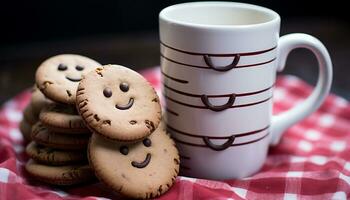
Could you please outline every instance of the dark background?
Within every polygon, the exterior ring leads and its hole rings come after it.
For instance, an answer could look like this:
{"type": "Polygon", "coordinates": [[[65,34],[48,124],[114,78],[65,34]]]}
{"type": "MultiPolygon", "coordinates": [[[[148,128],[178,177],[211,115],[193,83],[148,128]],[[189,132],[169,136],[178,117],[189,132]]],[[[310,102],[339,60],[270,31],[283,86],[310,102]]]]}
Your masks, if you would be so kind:
{"type": "MultiPolygon", "coordinates": [[[[1,93],[0,104],[17,93],[33,84],[33,79],[36,67],[45,59],[51,56],[62,53],[77,53],[91,57],[104,64],[110,63],[121,64],[137,70],[159,64],[158,25],[158,14],[161,9],[167,6],[185,1],[164,1],[160,0],[138,1],[134,0],[126,1],[117,0],[101,1],[64,0],[58,1],[34,1],[4,0],[0,7],[0,89],[1,93]]],[[[278,12],[282,18],[281,35],[294,32],[304,32],[318,37],[328,48],[333,60],[334,68],[334,79],[332,91],[350,99],[350,70],[348,64],[350,53],[349,44],[350,26],[347,16],[349,14],[348,7],[343,1],[310,1],[292,0],[274,1],[270,0],[260,1],[240,1],[268,7],[278,12]]],[[[316,61],[313,55],[305,50],[295,50],[290,56],[285,72],[297,75],[311,83],[315,83],[317,71],[316,61]]]]}

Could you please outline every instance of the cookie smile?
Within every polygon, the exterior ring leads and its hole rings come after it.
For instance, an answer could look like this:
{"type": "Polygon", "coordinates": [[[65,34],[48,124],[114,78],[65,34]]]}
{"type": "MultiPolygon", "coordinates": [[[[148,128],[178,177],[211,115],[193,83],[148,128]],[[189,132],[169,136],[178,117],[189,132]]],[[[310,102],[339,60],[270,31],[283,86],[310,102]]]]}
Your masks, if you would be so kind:
{"type": "Polygon", "coordinates": [[[151,159],[151,155],[152,154],[148,153],[144,161],[140,163],[139,162],[133,161],[131,163],[133,167],[138,168],[142,168],[146,167],[149,163],[151,159]]]}
{"type": "Polygon", "coordinates": [[[78,82],[82,79],[81,78],[75,79],[76,78],[71,78],[66,76],[66,80],[67,79],[70,81],[74,82],[78,82]]]}
{"type": "Polygon", "coordinates": [[[125,105],[115,105],[116,108],[121,110],[125,110],[131,108],[134,102],[134,99],[132,98],[130,98],[128,103],[125,105]]]}

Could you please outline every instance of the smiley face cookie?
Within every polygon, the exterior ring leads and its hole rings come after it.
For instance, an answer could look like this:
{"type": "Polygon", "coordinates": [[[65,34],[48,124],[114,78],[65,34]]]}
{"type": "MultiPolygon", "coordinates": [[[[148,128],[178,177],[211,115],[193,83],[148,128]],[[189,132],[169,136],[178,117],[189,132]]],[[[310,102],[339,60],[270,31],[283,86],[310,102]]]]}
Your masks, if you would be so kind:
{"type": "Polygon", "coordinates": [[[108,186],[117,192],[128,197],[135,198],[154,198],[166,192],[174,183],[179,171],[179,166],[180,162],[178,152],[173,141],[166,133],[163,127],[160,127],[144,140],[133,144],[125,144],[107,139],[97,134],[93,134],[88,147],[88,152],[90,165],[94,170],[97,177],[108,186]]]}
{"type": "Polygon", "coordinates": [[[99,63],[89,58],[83,56],[70,54],[64,54],[52,57],[43,62],[39,67],[36,72],[36,85],[42,92],[45,96],[55,101],[63,103],[71,104],[75,103],[76,94],[76,90],[79,82],[86,73],[101,65],[99,63]]]}
{"type": "Polygon", "coordinates": [[[77,109],[88,127],[95,133],[100,134],[110,139],[127,142],[141,140],[151,134],[159,125],[161,117],[161,109],[158,96],[152,86],[141,75],[134,71],[125,67],[117,65],[106,65],[96,69],[85,76],[78,86],[76,102],[77,109]]]}

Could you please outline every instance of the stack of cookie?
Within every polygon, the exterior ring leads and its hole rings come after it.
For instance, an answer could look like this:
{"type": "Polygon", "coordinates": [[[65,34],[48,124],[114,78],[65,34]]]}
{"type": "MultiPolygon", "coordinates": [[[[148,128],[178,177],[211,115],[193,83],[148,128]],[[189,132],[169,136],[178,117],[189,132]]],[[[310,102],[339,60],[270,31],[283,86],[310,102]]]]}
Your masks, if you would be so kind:
{"type": "Polygon", "coordinates": [[[43,107],[44,107],[51,102],[51,101],[47,99],[35,85],[32,89],[31,92],[32,93],[31,98],[29,103],[25,109],[23,114],[23,118],[19,125],[20,132],[21,132],[26,143],[31,141],[31,130],[33,125],[38,121],[39,117],[39,115],[43,107]]]}
{"type": "Polygon", "coordinates": [[[26,166],[26,170],[32,177],[47,183],[59,185],[70,185],[85,182],[94,178],[92,171],[87,162],[86,149],[91,133],[86,127],[82,119],[78,114],[75,107],[76,92],[79,82],[84,75],[101,65],[90,58],[77,55],[66,54],[52,57],[41,64],[37,70],[36,75],[36,84],[44,96],[40,97],[49,99],[50,103],[40,101],[40,109],[37,108],[35,96],[37,89],[33,93],[32,102],[27,108],[24,114],[25,121],[23,123],[27,122],[32,125],[31,132],[31,138],[32,142],[28,144],[26,151],[30,158],[26,166]]]}
{"type": "Polygon", "coordinates": [[[78,87],[76,102],[77,109],[88,127],[93,133],[88,148],[88,152],[89,162],[99,180],[103,182],[112,189],[117,192],[128,197],[135,198],[151,198],[156,197],[164,193],[172,186],[179,171],[179,164],[180,162],[178,152],[173,141],[166,132],[165,128],[161,125],[161,109],[158,96],[151,85],[139,74],[127,68],[117,65],[106,65],[98,68],[84,76],[78,87]]]}

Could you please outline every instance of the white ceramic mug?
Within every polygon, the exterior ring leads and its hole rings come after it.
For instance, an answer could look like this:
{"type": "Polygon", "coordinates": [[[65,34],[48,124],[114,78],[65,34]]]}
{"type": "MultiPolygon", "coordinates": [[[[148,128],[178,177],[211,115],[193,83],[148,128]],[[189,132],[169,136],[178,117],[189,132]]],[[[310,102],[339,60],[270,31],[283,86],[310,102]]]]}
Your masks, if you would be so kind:
{"type": "Polygon", "coordinates": [[[229,2],[197,2],[174,5],[163,9],[159,15],[161,50],[161,60],[162,76],[166,115],[165,120],[169,131],[177,143],[181,155],[181,173],[188,176],[212,179],[225,179],[246,177],[258,171],[265,161],[269,145],[277,144],[281,136],[286,129],[312,113],[321,105],[329,91],[332,78],[332,66],[330,57],[324,45],[317,39],[309,35],[297,33],[279,37],[280,21],[279,15],[270,9],[248,4],[229,2]],[[313,92],[306,100],[290,110],[277,116],[272,116],[272,97],[277,71],[283,70],[289,52],[296,48],[305,48],[311,50],[316,56],[319,66],[319,76],[317,84],[313,92]]]}

